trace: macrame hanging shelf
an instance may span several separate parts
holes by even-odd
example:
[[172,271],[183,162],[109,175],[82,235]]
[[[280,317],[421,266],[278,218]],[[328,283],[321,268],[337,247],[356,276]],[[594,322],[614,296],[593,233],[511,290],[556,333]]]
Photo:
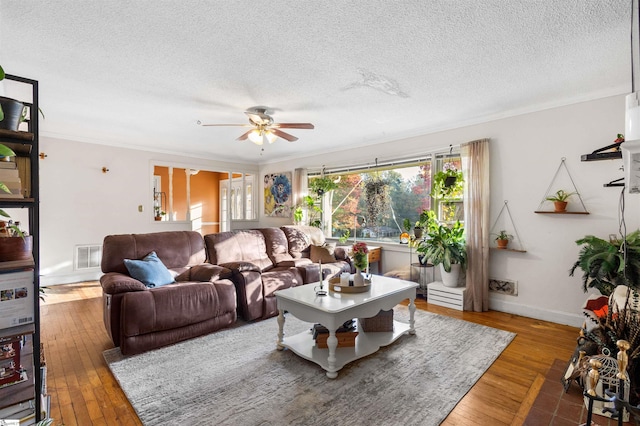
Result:
[[[566,165],[566,158],[562,156],[560,164],[550,184],[537,209],[534,213],[547,214],[590,214],[586,209],[585,205],[572,177]],[[560,212],[551,210],[542,210],[544,203],[548,202],[547,197],[549,197],[552,190],[552,186],[562,170],[565,171],[573,187],[573,192],[577,196],[582,207],[582,211],[569,211],[565,210]]]
[[519,248],[510,248],[500,249],[494,245],[489,249],[503,251],[520,252],[524,253],[526,251],[519,235],[512,216],[508,206],[508,202],[509,201],[505,200],[503,205],[490,230],[490,235],[497,235],[496,228],[500,218],[505,212],[510,223],[510,227],[503,227],[508,234],[510,229],[513,229],[513,241],[509,243],[514,245]]

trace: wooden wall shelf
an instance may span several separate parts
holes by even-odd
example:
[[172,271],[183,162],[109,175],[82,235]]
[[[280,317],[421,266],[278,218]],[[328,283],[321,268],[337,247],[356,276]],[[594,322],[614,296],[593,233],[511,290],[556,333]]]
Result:
[[524,253],[528,252],[526,250],[512,249],[508,248],[504,249],[502,249],[495,247],[490,247],[490,250],[500,251],[507,252],[513,252]]
[[586,215],[590,214],[589,212],[585,211],[579,212],[581,211],[567,211],[563,212],[547,211],[536,211],[533,213],[544,214],[551,214],[564,215],[568,214],[573,215]]

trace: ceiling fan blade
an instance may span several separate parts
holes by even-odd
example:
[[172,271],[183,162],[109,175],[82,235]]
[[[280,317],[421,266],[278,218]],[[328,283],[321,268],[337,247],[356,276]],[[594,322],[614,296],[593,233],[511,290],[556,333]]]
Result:
[[289,128],[308,129],[314,129],[314,125],[310,123],[275,123],[270,126],[276,128]]
[[293,142],[298,140],[298,138],[294,136],[279,130],[276,128],[271,128],[270,131],[277,136],[286,140],[290,142]]
[[253,131],[253,129],[244,133],[235,140],[242,141],[248,139],[249,134]]
[[250,124],[204,124],[200,123],[200,125],[204,127],[215,126],[226,126],[245,127],[254,127]]

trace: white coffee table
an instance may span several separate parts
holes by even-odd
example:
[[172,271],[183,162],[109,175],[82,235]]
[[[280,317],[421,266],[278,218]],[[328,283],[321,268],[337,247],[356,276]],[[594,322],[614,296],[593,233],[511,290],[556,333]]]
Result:
[[[337,378],[337,372],[348,363],[376,352],[379,348],[391,344],[404,334],[415,334],[414,323],[416,283],[382,276],[373,275],[371,289],[364,293],[340,293],[331,291],[325,296],[316,296],[314,283],[277,291],[275,293],[279,312],[278,319],[279,329],[277,343],[278,350],[289,349],[298,355],[319,365],[325,370],[328,378]],[[394,321],[393,332],[364,332],[360,329],[354,347],[337,348],[336,330],[349,319],[374,317],[382,310],[389,310],[409,298],[409,324]],[[328,349],[321,349],[316,347],[310,330],[291,336],[284,337],[285,311],[304,321],[323,324],[329,331],[327,343]]]

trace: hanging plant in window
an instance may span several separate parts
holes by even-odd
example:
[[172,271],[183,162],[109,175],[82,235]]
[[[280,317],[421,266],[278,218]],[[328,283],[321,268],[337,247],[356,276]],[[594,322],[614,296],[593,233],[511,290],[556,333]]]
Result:
[[462,172],[457,170],[454,168],[449,168],[435,173],[432,186],[432,196],[437,199],[442,199],[453,198],[458,193],[462,192],[464,181]]
[[368,181],[365,184],[365,198],[367,213],[367,223],[373,226],[377,226],[379,223],[382,216],[389,208],[390,201],[389,186],[387,182],[376,178]]
[[311,179],[309,183],[309,189],[320,197],[326,193],[337,188],[337,184],[334,182],[334,178],[321,176],[316,178]]

